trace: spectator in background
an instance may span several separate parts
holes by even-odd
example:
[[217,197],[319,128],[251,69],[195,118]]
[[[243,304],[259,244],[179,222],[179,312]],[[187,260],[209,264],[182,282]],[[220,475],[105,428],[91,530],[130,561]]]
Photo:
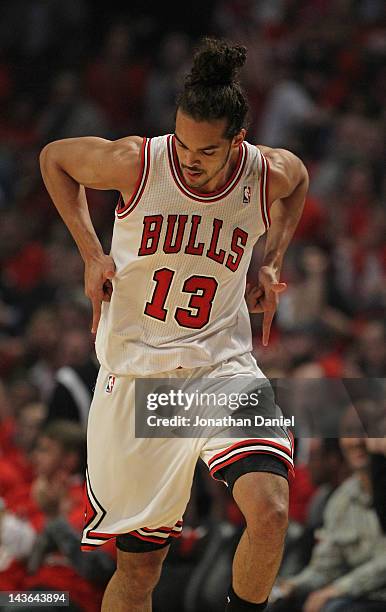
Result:
[[4,383],[0,378],[0,448],[3,453],[8,447],[14,431],[14,416],[12,412],[11,405],[9,398],[8,392]]
[[26,575],[26,563],[33,547],[36,536],[35,532],[31,525],[26,521],[16,516],[7,510],[3,499],[0,497],[0,591],[17,590],[21,588]]
[[290,68],[284,69],[283,64],[273,67],[271,89],[268,93],[265,106],[260,118],[258,132],[256,136],[256,142],[266,142],[267,146],[287,148],[299,150],[301,143],[296,141],[296,137],[300,132],[300,128],[304,129],[304,123],[312,124],[322,120],[322,112],[314,101],[304,85],[296,77],[294,73]]
[[320,248],[312,246],[307,246],[299,252],[299,261],[295,262],[295,268],[291,284],[283,299],[279,305],[278,314],[278,323],[282,329],[309,329],[313,326],[320,325],[326,305],[326,276],[328,273],[328,259],[326,255]]
[[309,450],[308,467],[311,479],[313,483],[317,488],[309,506],[307,514],[307,526],[313,530],[322,526],[324,509],[331,495],[342,483],[348,475],[348,471],[338,439],[334,438],[314,438],[311,442]]
[[5,48],[11,48],[16,47],[24,60],[47,58],[51,55],[55,55],[57,51],[65,51],[68,58],[81,43],[81,36],[86,17],[86,4],[84,0],[67,0],[65,7],[60,0],[52,0],[48,3],[43,1],[33,2],[26,0],[2,0],[2,18],[0,30],[0,37]]
[[[345,201],[344,190],[348,187],[347,176],[351,169],[360,165],[366,168],[370,167],[376,172],[382,159],[382,135],[381,124],[349,108],[336,119],[335,125],[331,131],[325,154],[315,169],[311,193],[321,197],[330,213],[331,217],[335,216],[334,211],[339,210],[341,197]],[[331,227],[335,230],[335,224]]]
[[26,481],[19,487],[14,489],[8,500],[8,507],[16,513],[28,519],[38,531],[44,524],[44,516],[39,506],[38,499],[40,489],[51,485],[61,491],[67,498],[64,504],[67,513],[74,513],[74,521],[83,519],[82,507],[83,503],[83,470],[85,463],[85,435],[80,425],[69,421],[56,421],[46,425],[41,429],[36,437],[31,459],[34,471],[32,480]]
[[76,421],[86,430],[88,415],[98,370],[98,366],[91,352],[91,344],[92,340],[88,331],[80,329],[74,329],[65,333],[60,355],[61,365],[55,375],[55,385],[51,396],[48,402],[48,411],[47,420],[67,419]]
[[269,612],[345,612],[349,610],[353,612],[381,612],[385,609],[386,595],[386,537],[382,530],[378,517],[372,506],[372,491],[369,456],[364,438],[346,436],[364,433],[354,408],[349,408],[342,418],[340,444],[346,461],[353,474],[337,488],[328,501],[325,511],[323,528],[316,534],[317,540],[309,565],[298,574],[279,583],[283,597],[270,605]]
[[20,588],[27,590],[71,590],[71,600],[85,612],[98,612],[105,584],[115,569],[113,554],[102,551],[97,555],[91,555],[90,561],[85,560],[79,548],[79,537],[82,529],[84,512],[83,499],[83,471],[85,467],[86,448],[84,431],[80,425],[69,421],[59,420],[50,423],[40,432],[34,454],[35,478],[31,484],[20,487],[9,501],[8,511],[28,521],[37,534],[27,565],[28,574],[24,578]]
[[31,463],[31,456],[42,424],[46,415],[46,406],[40,402],[26,403],[22,408],[20,408],[9,430],[9,435],[3,438],[0,443],[0,494],[7,504],[12,499],[17,489],[30,486],[33,479],[33,471]]
[[53,139],[59,139],[67,137],[99,135],[108,135],[108,124],[103,112],[94,100],[86,97],[82,90],[82,81],[78,75],[72,72],[61,72],[56,77],[52,84],[51,92],[48,103],[41,116],[38,128],[41,143],[45,144]]
[[[386,392],[386,381],[383,377],[382,379],[377,379],[378,395],[371,400],[362,400],[357,407],[362,423],[363,422],[366,433],[365,441],[367,449],[370,455],[370,467],[371,481],[373,493],[373,504],[376,511],[384,533],[386,533],[386,406],[385,402]],[[371,387],[374,387],[374,381],[371,381]]]
[[38,388],[43,400],[46,401],[52,392],[54,384],[54,377],[57,364],[59,346],[60,332],[59,325],[53,308],[42,306],[32,316],[27,326],[25,341],[25,353],[23,363],[24,367],[28,368],[31,382]]
[[371,460],[371,478],[372,482],[374,507],[376,511],[384,533],[386,533],[386,424],[384,420],[382,429],[379,430],[380,438],[366,438],[365,440],[367,449],[370,454]]
[[359,333],[358,338],[354,345],[354,350],[356,355],[355,359],[358,365],[365,376],[372,377],[384,377],[386,373],[386,339],[385,326],[382,321],[373,320],[365,323]]
[[[157,62],[149,73],[144,94],[144,104],[146,123],[145,132],[151,134],[157,133],[164,134],[173,130],[176,97],[181,85],[181,81],[186,70],[190,54],[190,46],[188,37],[180,32],[172,32],[167,34],[161,43]],[[154,107],[154,100],[158,101]]]
[[315,437],[310,440],[308,454],[308,459],[306,465],[311,483],[316,488],[305,509],[305,518],[302,526],[290,524],[285,547],[282,564],[278,575],[283,578],[292,576],[301,571],[310,561],[312,550],[316,542],[315,537],[316,530],[322,527],[325,508],[330,497],[337,487],[341,485],[348,474],[347,467],[343,458],[339,442],[336,438],[321,438]]
[[38,303],[40,306],[40,300],[35,293],[43,279],[46,269],[47,260],[46,249],[33,235],[33,221],[27,226],[21,222],[18,214],[13,210],[3,213],[0,225],[0,298],[7,310],[3,311],[2,321],[0,317],[0,331],[13,334],[21,329],[25,324],[32,307]]
[[[49,295],[47,300],[55,309],[55,314],[64,314],[62,309],[61,313],[57,312],[57,307],[60,302],[67,301],[80,303],[81,299],[85,297],[81,289],[80,280],[83,274],[83,268],[79,260],[73,250],[69,246],[65,238],[54,233],[47,248],[48,256],[48,263],[46,275],[46,280],[49,290]],[[75,321],[76,327],[80,327],[82,324],[86,327],[84,319],[79,311],[79,320]]]
[[[335,295],[335,288],[331,280],[332,273],[330,260],[326,249],[305,244],[295,252],[290,286],[279,306],[278,317],[278,325],[280,329],[287,331],[304,332],[323,337],[327,343],[331,335],[334,343],[345,341],[351,334],[350,320],[344,313],[339,310],[331,299],[331,295]],[[321,357],[323,346],[321,342],[317,346]]]
[[89,94],[100,106],[107,115],[114,137],[118,138],[133,132],[134,126],[136,130],[141,125],[143,110],[143,98],[148,70],[147,62],[136,55],[136,41],[134,32],[126,23],[116,22],[111,25],[106,32],[105,39],[99,55],[88,63],[85,76],[87,90]]
[[[315,485],[312,483],[307,465],[300,462],[296,456],[296,478],[291,481],[290,487],[289,510],[289,534],[294,526],[298,527],[303,525],[306,519],[307,510],[315,492]],[[295,444],[296,446],[299,440],[295,440]]]
[[10,419],[13,424],[16,417],[24,406],[31,403],[37,403],[41,402],[41,397],[38,388],[25,376],[23,370],[14,379],[9,382],[6,389],[7,396],[10,406]]

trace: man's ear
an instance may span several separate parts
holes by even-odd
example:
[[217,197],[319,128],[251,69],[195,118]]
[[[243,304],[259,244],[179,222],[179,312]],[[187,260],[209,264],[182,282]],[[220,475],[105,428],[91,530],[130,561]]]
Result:
[[245,138],[246,134],[246,131],[243,127],[238,134],[234,136],[232,142],[232,146],[237,147],[241,145]]

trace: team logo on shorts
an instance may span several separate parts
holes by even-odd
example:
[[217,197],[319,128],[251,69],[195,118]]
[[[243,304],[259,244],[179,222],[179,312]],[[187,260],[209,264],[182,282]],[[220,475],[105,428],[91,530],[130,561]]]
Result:
[[251,193],[251,187],[249,186],[244,186],[243,191],[243,202],[244,204],[248,204],[250,203]]
[[111,393],[112,393],[115,382],[115,376],[113,375],[109,375],[108,378],[107,383],[105,388],[105,392],[110,394]]

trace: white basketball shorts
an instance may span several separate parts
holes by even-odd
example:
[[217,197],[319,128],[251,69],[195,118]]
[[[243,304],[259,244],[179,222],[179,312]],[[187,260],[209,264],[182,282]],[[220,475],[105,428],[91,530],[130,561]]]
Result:
[[[197,461],[201,458],[214,478],[226,482],[223,469],[256,458],[270,459],[293,474],[293,436],[283,429],[283,436],[274,438],[254,437],[139,438],[135,436],[135,381],[138,376],[115,376],[101,367],[99,373],[89,415],[87,437],[87,464],[85,494],[85,523],[82,541],[82,550],[92,550],[112,538],[117,538],[117,546],[123,550],[136,551],[152,550],[170,543],[171,538],[181,535],[183,517],[189,498]],[[265,378],[251,354],[247,353],[230,359],[214,366],[191,369],[180,369],[151,376],[158,379],[182,378],[187,379],[210,377],[230,381],[232,377],[247,375],[259,379]],[[138,544],[138,548],[119,546],[123,534],[129,536],[131,541]],[[276,471],[269,468],[253,468],[242,471]]]

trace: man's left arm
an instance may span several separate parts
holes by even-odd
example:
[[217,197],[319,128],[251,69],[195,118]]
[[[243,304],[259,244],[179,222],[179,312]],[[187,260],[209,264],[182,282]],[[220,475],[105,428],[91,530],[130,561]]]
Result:
[[248,292],[247,301],[250,312],[263,312],[263,345],[267,346],[272,322],[279,300],[279,294],[286,289],[285,283],[280,283],[280,275],[284,256],[292,238],[302,214],[309,183],[308,173],[302,161],[289,151],[282,149],[272,149],[267,147],[259,146],[269,164],[268,201],[270,212],[271,223],[267,233],[265,251],[262,264],[259,271],[257,286]]
[[267,237],[263,265],[271,267],[279,279],[285,252],[289,245],[302,214],[309,183],[308,172],[301,160],[291,152],[283,149],[270,149],[266,147],[261,147],[269,165],[268,202],[270,210],[271,224],[267,232]]

